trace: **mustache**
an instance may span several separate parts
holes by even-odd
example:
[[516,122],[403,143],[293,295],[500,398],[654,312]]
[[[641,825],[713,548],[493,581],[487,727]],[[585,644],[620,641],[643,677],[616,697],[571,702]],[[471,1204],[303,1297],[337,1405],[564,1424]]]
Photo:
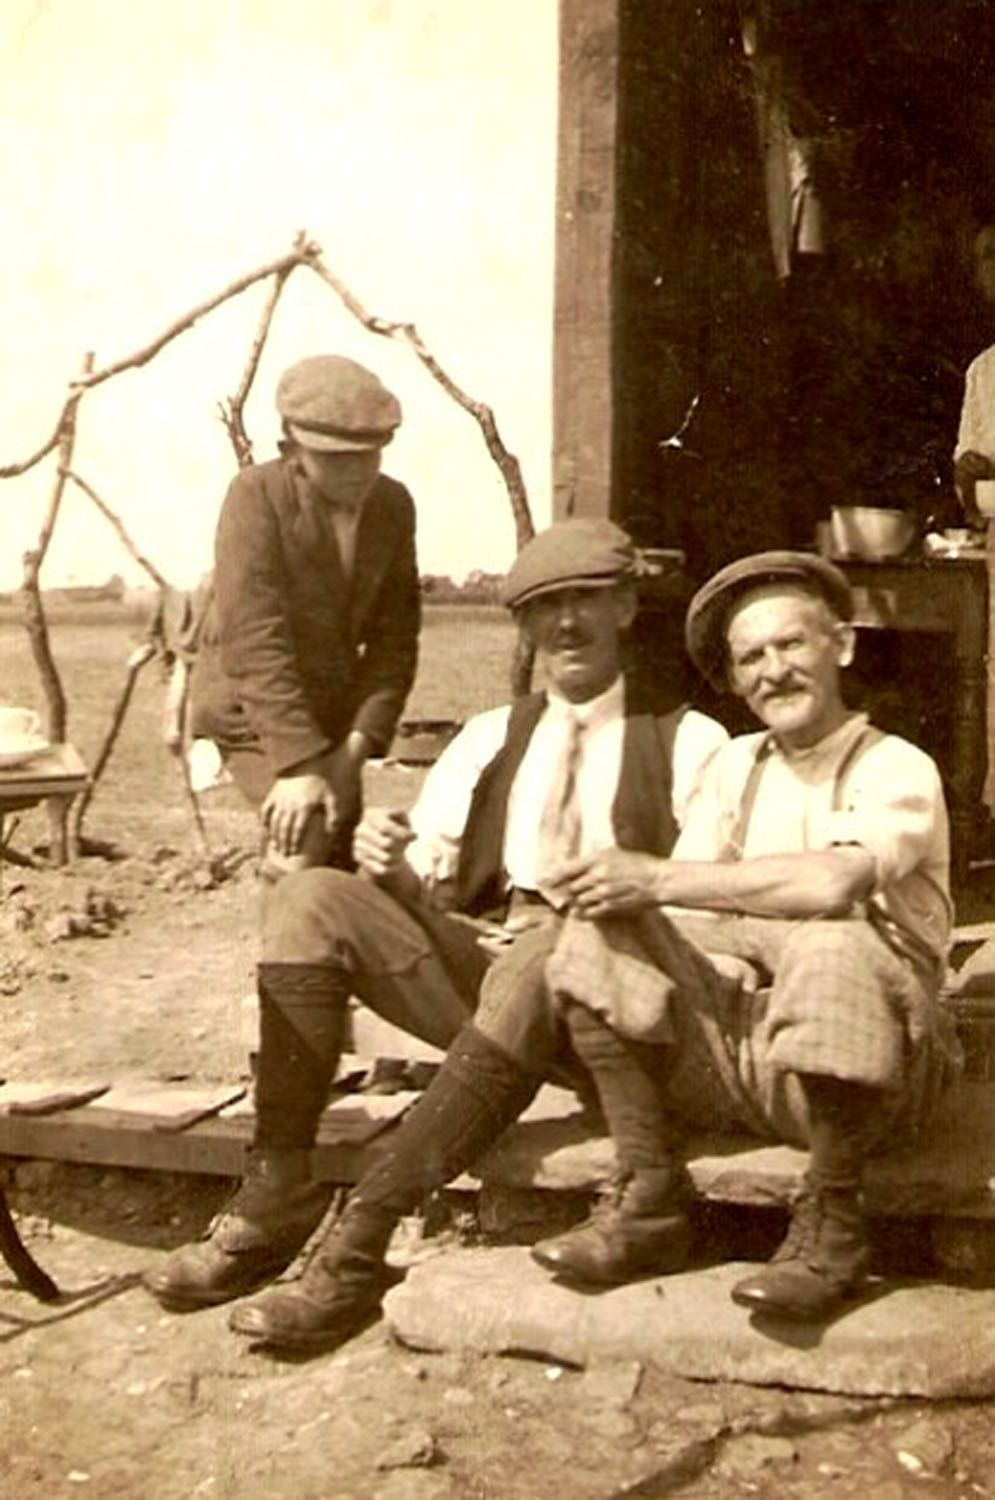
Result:
[[804,691],[807,685],[803,679],[797,678],[791,678],[765,691],[761,696],[764,702],[775,700],[781,697],[791,696],[800,691]]
[[591,637],[590,633],[581,627],[563,626],[556,629],[552,635],[549,642],[550,647],[554,649],[568,647],[584,646],[590,643]]

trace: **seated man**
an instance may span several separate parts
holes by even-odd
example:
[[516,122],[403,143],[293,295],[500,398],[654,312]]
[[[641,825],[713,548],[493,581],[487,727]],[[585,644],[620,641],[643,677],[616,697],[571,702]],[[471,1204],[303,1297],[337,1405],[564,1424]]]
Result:
[[[960,1066],[959,1045],[937,1002],[951,920],[947,823],[939,775],[930,757],[898,737],[883,734],[843,705],[839,674],[853,656],[852,600],[843,573],[816,556],[776,551],[743,559],[722,570],[691,600],[686,631],[689,653],[707,677],[728,683],[766,729],[731,741],[715,756],[670,859],[614,850],[572,862],[561,881],[575,919],[565,928],[547,972],[577,1052],[595,1072],[604,1110],[618,1140],[656,1143],[655,1166],[672,1181],[671,1202],[653,1202],[654,1232],[674,1263],[687,1200],[679,1143],[688,1125],[741,1128],[810,1149],[806,1189],[794,1210],[788,1236],[767,1267],[736,1285],[733,1300],[752,1309],[800,1320],[821,1320],[864,1283],[869,1253],[860,1202],[861,1175],[867,1154],[910,1140]],[[650,1226],[623,1207],[533,1248],[539,1262],[580,1282],[620,1280],[632,1274]],[[634,948],[663,980],[655,1001],[631,1022]],[[748,963],[753,985],[729,985],[728,957]]]
[[680,1149],[689,1126],[737,1129],[811,1148],[808,1189],[795,1210],[789,1235],[769,1267],[736,1286],[737,1302],[799,1320],[823,1317],[863,1283],[868,1257],[858,1191],[865,1156],[924,1127],[933,1103],[959,1070],[959,1047],[936,1002],[951,916],[947,879],[947,825],[939,776],[930,758],[898,737],[881,735],[843,705],[839,677],[854,648],[849,587],[839,569],[809,554],[777,552],[744,559],[723,570],[694,597],[686,626],[690,655],[710,678],[727,681],[767,728],[720,748],[690,805],[674,859],[615,846],[569,861],[549,877],[552,893],[570,904],[568,920],[541,928],[488,972],[475,1020],[458,1037],[437,1077],[357,1186],[346,1210],[294,1288],[274,1290],[235,1309],[231,1326],[263,1343],[304,1350],[340,1342],[379,1304],[385,1286],[385,1250],[397,1219],[483,1152],[522,1109],[567,1037],[594,1077],[619,1158],[620,1190],[582,1228],[535,1246],[535,1258],[572,1280],[602,1284],[684,1267],[690,1248],[687,1211],[691,1188]]
[[[272,1279],[290,1262],[318,1224],[329,1196],[311,1177],[310,1154],[338,1062],[349,998],[353,994],[387,1019],[440,1047],[459,1038],[433,1088],[426,1118],[439,1121],[439,1135],[402,1170],[402,1203],[411,1205],[460,1170],[525,1107],[540,1082],[559,1023],[539,1009],[498,1005],[494,1037],[468,1027],[490,959],[480,937],[501,950],[487,980],[496,991],[541,988],[554,909],[542,894],[546,876],[574,855],[611,845],[665,855],[707,760],[727,737],[719,725],[690,709],[656,716],[622,674],[623,640],[636,612],[634,550],[626,534],[609,522],[574,520],[555,525],[523,547],[506,580],[504,596],[535,646],[549,689],[472,719],[431,769],[411,818],[371,809],[356,835],[359,875],[327,868],[293,872],[274,887],[264,916],[255,1138],[247,1180],[205,1241],[177,1250],[145,1283],[168,1308],[189,1309],[239,1297]],[[277,1342],[323,1342],[345,1335],[377,1305],[383,1290],[382,1258],[394,1208],[355,1221],[363,1231],[355,1256],[371,1273],[344,1311],[305,1300],[301,1328],[291,1293],[247,1304],[233,1314],[237,1330]]]

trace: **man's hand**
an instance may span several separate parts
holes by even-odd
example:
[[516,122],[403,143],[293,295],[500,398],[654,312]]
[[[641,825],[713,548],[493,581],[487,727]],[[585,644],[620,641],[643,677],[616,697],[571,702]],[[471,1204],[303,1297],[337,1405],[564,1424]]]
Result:
[[954,484],[961,501],[970,514],[977,514],[975,487],[978,480],[995,478],[995,465],[984,455],[973,450],[968,450],[960,455],[954,465]]
[[272,846],[280,856],[294,856],[300,851],[306,826],[316,812],[322,812],[325,828],[329,833],[356,820],[362,801],[362,771],[366,750],[365,737],[354,733],[336,749],[302,763],[277,777],[262,806],[261,816]]
[[652,855],[612,847],[571,861],[543,883],[550,894],[577,915],[586,918],[597,918],[625,914],[658,904],[659,900],[655,887],[661,861]]
[[995,477],[995,465],[984,455],[972,450],[968,450],[959,456],[954,467],[955,479],[967,478],[975,480]]
[[328,816],[329,807],[334,807],[334,800],[325,777],[314,770],[279,776],[275,781],[262,806],[261,817],[271,845],[279,855],[287,857],[296,855],[300,850],[306,826],[315,812],[324,809],[327,826],[331,826]]
[[405,813],[383,808],[369,808],[354,833],[353,854],[360,872],[374,879],[388,878],[398,873],[404,863],[404,851],[415,836]]

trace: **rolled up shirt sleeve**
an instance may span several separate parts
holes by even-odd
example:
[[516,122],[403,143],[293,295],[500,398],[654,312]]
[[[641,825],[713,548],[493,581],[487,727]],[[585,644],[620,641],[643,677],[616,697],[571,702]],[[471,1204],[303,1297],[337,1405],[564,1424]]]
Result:
[[411,815],[411,824],[416,836],[406,852],[407,861],[428,889],[455,878],[463,835],[474,791],[481,774],[503,744],[507,730],[510,708],[503,707],[480,714],[471,719],[444,750],[428,772]]
[[812,846],[826,848],[844,845],[858,845],[874,857],[876,870],[875,888],[879,891],[898,882],[916,870],[926,869],[947,852],[949,839],[945,803],[936,764],[912,744],[890,736],[861,757],[849,780],[842,809],[826,813]]

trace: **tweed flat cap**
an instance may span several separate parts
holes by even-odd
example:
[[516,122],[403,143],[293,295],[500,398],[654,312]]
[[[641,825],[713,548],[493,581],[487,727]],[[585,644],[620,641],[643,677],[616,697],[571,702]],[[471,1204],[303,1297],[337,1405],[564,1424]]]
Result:
[[786,550],[763,552],[738,559],[721,569],[696,592],[689,605],[685,625],[685,638],[688,654],[704,677],[717,686],[724,686],[725,628],[730,610],[736,599],[749,590],[780,581],[799,584],[821,595],[842,621],[851,620],[853,613],[853,601],[848,581],[840,569],[816,554]]
[[304,447],[325,451],[355,451],[382,447],[389,442],[402,417],[400,403],[372,372],[352,360],[339,356],[315,356],[300,361],[284,372],[277,386],[276,405],[293,438]]
[[541,595],[565,588],[589,588],[611,586],[633,574],[635,555],[633,543],[624,530],[608,520],[580,518],[557,523],[536,535],[522,548],[511,567],[501,590],[501,601],[511,609]]

